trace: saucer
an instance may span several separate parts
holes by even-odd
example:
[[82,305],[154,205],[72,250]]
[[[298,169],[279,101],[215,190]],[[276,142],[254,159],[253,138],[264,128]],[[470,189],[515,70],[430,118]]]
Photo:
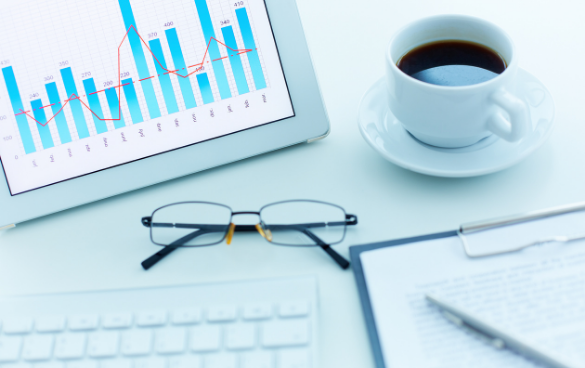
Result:
[[533,127],[533,131],[526,137],[516,142],[507,142],[494,135],[488,137],[471,146],[460,148],[441,148],[428,145],[418,140],[407,131],[388,108],[385,78],[380,79],[366,92],[360,103],[358,114],[358,122],[363,138],[383,157],[397,165],[410,170],[428,175],[444,177],[467,177],[483,175],[503,170],[519,162],[542,145],[552,133],[555,109],[552,97],[544,85],[535,77],[523,69],[518,69],[518,87],[519,97],[527,102]]

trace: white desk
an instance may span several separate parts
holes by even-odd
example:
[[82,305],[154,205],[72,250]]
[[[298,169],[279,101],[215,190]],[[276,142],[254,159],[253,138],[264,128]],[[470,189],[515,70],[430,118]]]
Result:
[[[335,248],[348,257],[349,245],[453,229],[462,222],[585,200],[585,75],[584,2],[575,0],[541,1],[480,0],[356,1],[345,0],[331,1],[299,0],[299,6],[332,125],[332,133],[326,140],[251,159],[27,223],[0,234],[0,295],[13,294],[135,287],[294,275],[317,274],[321,291],[321,367],[372,367],[373,363],[352,272],[340,270],[320,249],[296,249],[271,246],[257,234],[237,234],[231,246],[222,245],[205,249],[177,251],[148,272],[141,270],[140,262],[158,249],[148,240],[148,230],[140,225],[140,219],[160,205],[186,199],[207,200],[228,204],[235,210],[254,210],[269,202],[292,198],[314,198],[339,204],[359,216],[360,224],[350,230],[345,242]],[[550,141],[520,165],[497,174],[472,179],[446,179],[423,176],[398,168],[377,155],[360,136],[356,121],[357,105],[364,91],[384,73],[383,52],[389,38],[400,26],[420,17],[449,11],[485,17],[507,29],[518,45],[521,66],[542,79],[554,96],[557,106],[557,127]]]

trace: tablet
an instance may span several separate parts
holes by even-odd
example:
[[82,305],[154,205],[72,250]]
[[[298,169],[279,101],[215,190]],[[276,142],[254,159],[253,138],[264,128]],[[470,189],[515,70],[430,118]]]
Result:
[[0,227],[6,226],[284,147],[321,138],[329,133],[329,124],[316,80],[294,0],[109,0],[59,1],[23,0],[2,5],[0,16],[0,143]]

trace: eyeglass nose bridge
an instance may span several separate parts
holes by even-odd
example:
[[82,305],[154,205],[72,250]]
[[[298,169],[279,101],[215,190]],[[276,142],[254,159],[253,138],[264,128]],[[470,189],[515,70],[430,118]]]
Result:
[[[258,224],[254,225],[237,225],[231,222],[226,237],[226,242],[229,246],[233,238],[234,233],[237,228],[245,228],[244,232],[245,231],[254,231],[254,229],[263,237],[270,242],[272,241],[272,233],[265,225],[261,220]],[[260,216],[260,212],[248,211],[243,211],[239,212],[233,212],[231,217],[238,215],[255,215]]]

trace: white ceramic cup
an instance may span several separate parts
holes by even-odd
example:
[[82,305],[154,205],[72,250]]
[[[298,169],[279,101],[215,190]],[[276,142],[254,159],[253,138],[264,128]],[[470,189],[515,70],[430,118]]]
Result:
[[[422,19],[408,25],[399,31],[391,40],[386,53],[386,77],[389,94],[389,106],[392,112],[409,132],[420,141],[438,147],[452,148],[469,146],[493,134],[511,142],[519,140],[531,131],[529,111],[525,102],[516,93],[518,62],[514,46],[509,36],[500,28],[482,19],[460,15],[441,15]],[[484,45],[499,53],[507,63],[507,69],[496,77],[486,82],[467,86],[440,86],[420,81],[401,71],[396,65],[402,56],[416,47],[439,40],[466,40]]]

